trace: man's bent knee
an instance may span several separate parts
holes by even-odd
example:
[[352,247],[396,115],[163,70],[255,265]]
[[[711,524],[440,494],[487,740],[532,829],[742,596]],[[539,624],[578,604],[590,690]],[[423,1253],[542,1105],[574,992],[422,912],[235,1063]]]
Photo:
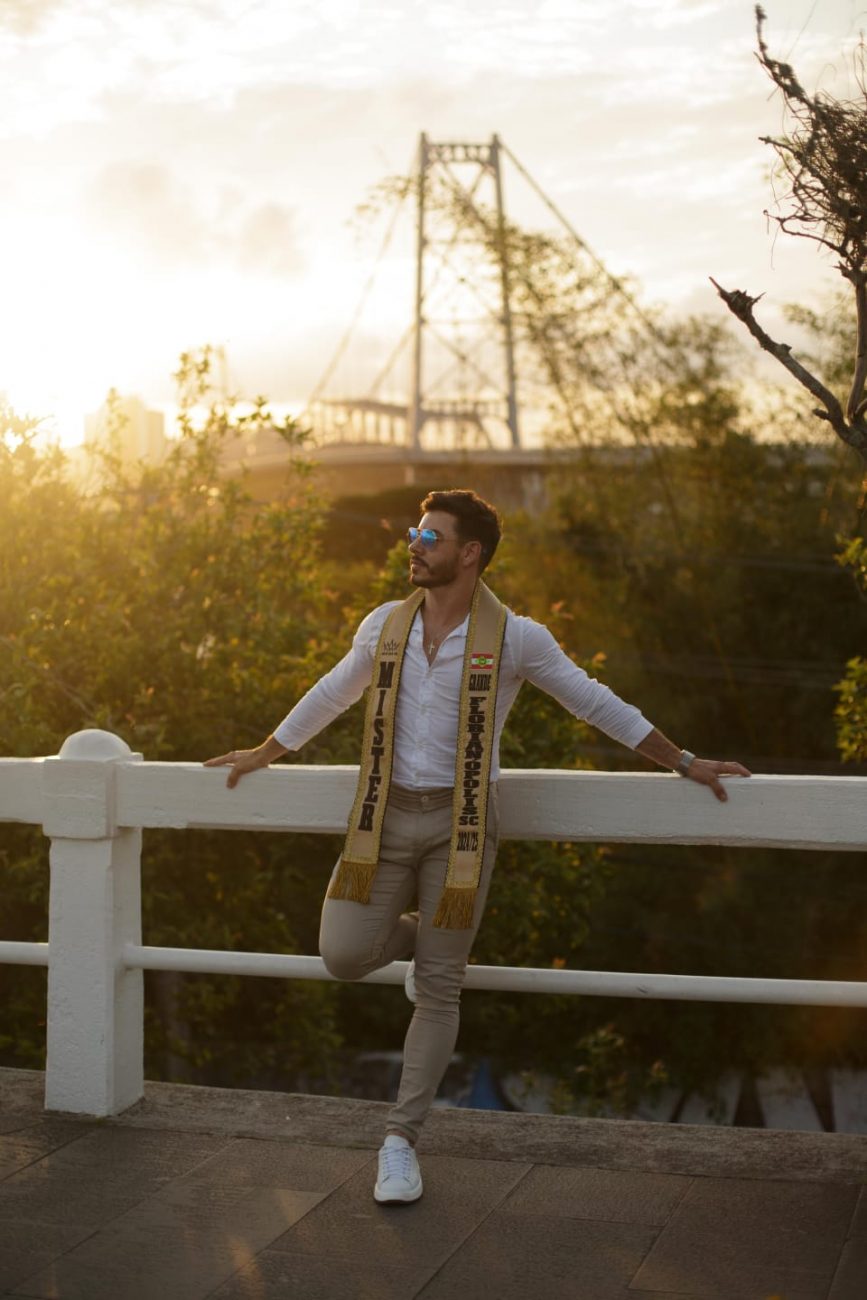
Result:
[[369,968],[367,963],[360,958],[351,954],[330,952],[328,948],[320,948],[320,954],[328,972],[336,979],[350,981],[362,978],[367,972]]

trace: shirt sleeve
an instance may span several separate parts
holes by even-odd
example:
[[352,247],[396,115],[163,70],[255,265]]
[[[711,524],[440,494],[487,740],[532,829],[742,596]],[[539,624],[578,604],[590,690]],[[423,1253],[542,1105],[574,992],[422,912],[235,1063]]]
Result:
[[274,730],[273,737],[288,750],[298,750],[310,739],[358,700],[371,681],[375,654],[381,628],[386,616],[396,602],[390,602],[375,609],[363,619],[356,632],[350,651],[305,694]]
[[653,730],[653,726],[636,707],[625,702],[605,685],[592,678],[566,655],[548,628],[528,618],[514,616],[517,646],[513,656],[517,673],[550,695],[577,718],[588,722],[632,750]]

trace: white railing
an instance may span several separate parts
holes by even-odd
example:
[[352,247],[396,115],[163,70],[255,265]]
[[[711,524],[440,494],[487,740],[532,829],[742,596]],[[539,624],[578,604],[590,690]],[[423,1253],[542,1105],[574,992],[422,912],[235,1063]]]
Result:
[[[152,947],[141,944],[140,852],[142,828],[211,828],[334,833],[344,832],[358,773],[356,767],[286,766],[259,771],[228,791],[224,771],[195,764],[144,762],[117,737],[102,731],[81,731],[68,739],[57,756],[40,759],[0,759],[0,821],[38,824],[50,839],[49,943],[0,942],[0,962],[48,966],[46,1108],[95,1115],[115,1114],[136,1102],[143,1094],[143,969],[331,980],[320,957]],[[856,851],[867,847],[867,777],[763,776],[727,780],[728,803],[719,803],[707,789],[673,775],[511,769],[501,774],[501,836],[526,840],[730,845]],[[526,992],[808,1005],[867,1006],[867,983],[469,966],[466,987]],[[397,962],[364,978],[369,983],[402,983],[407,963]]]

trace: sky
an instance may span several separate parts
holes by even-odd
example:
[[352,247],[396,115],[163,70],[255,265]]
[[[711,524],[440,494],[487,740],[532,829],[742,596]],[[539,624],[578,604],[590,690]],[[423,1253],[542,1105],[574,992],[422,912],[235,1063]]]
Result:
[[[282,405],[308,398],[355,310],[383,231],[352,219],[357,206],[383,176],[409,171],[422,129],[435,140],[486,140],[496,131],[612,273],[636,276],[643,300],[680,312],[726,313],[707,278],[765,296],[760,318],[774,326],[783,303],[800,299],[821,307],[840,277],[808,241],[774,237],[762,211],[772,203],[769,147],[758,138],[783,129],[782,103],[756,60],[753,5],[736,0],[391,0],[0,0],[0,390],[19,413],[37,413],[64,442],[81,440],[83,414],[100,406],[110,386],[168,410],[179,354],[208,343],[225,348],[232,389]],[[853,94],[852,54],[867,17],[867,0],[765,0],[770,52],[791,59],[805,87],[841,96]],[[406,250],[381,267],[375,319],[359,327],[374,354],[406,328],[412,308],[411,262]],[[520,177],[504,176],[508,211],[523,215]]]

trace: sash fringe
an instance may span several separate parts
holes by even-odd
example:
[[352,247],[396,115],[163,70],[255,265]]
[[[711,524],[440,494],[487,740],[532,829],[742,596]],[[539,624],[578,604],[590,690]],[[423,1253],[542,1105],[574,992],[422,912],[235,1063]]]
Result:
[[433,922],[433,926],[450,929],[469,929],[472,924],[477,888],[457,887],[447,887],[443,890]]
[[328,898],[341,899],[367,904],[378,864],[341,859],[335,879],[327,892]]

